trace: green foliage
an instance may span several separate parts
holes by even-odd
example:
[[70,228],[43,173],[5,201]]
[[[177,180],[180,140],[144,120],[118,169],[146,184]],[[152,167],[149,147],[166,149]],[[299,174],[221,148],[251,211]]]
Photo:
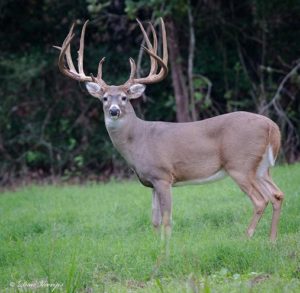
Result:
[[95,15],[102,12],[103,10],[109,6],[111,1],[107,1],[103,3],[101,3],[102,1],[101,0],[100,4],[98,0],[86,0],[86,1],[88,4],[87,9],[90,14]]
[[280,221],[279,237],[276,243],[270,243],[268,236],[271,220],[271,207],[268,208],[257,228],[256,235],[249,241],[244,233],[252,215],[252,204],[233,182],[228,179],[209,185],[174,188],[173,193],[174,208],[170,258],[166,260],[160,252],[160,239],[153,234],[151,224],[151,190],[135,182],[111,182],[107,184],[88,184],[84,186],[30,186],[15,192],[6,192],[0,195],[0,269],[0,291],[6,292],[11,283],[26,282],[30,283],[42,280],[63,285],[62,292],[100,291],[115,292],[233,292],[299,292],[300,287],[299,270],[300,254],[299,211],[299,186],[300,164],[277,167],[273,170],[275,181],[286,194]]
[[166,1],[158,0],[125,0],[126,8],[125,6],[125,11],[129,18],[132,19],[136,18],[141,10],[148,10],[152,11],[155,18],[167,16],[176,14],[177,16],[182,15],[187,13],[188,2],[184,0],[178,0],[174,1],[170,0]]

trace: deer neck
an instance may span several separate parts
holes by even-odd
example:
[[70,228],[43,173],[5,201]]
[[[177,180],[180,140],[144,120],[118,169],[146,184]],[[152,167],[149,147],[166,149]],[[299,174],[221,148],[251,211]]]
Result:
[[106,128],[108,132],[112,142],[115,147],[130,165],[134,165],[133,162],[134,162],[133,157],[134,143],[136,143],[140,136],[143,121],[137,117],[131,104],[130,104],[124,116],[116,120],[109,117],[109,114],[105,113],[105,122]]

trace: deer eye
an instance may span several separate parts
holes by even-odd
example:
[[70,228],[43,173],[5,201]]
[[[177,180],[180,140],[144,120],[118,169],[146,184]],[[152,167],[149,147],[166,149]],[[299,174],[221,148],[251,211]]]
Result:
[[126,101],[127,99],[127,97],[126,96],[122,96],[121,100],[122,98],[122,101]]
[[106,102],[108,101],[108,98],[107,97],[103,97],[103,101]]

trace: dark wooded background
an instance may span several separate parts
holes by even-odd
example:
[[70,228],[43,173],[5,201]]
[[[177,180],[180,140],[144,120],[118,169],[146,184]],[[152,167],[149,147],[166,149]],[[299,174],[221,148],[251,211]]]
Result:
[[65,1],[2,0],[0,4],[0,85],[0,183],[5,184],[13,183],[16,178],[38,178],[58,176],[67,179],[75,176],[84,178],[105,179],[112,175],[121,176],[128,174],[128,169],[113,147],[105,130],[101,103],[87,95],[83,85],[61,75],[56,66],[58,52],[51,46],[61,44],[67,33],[72,22],[78,23],[77,34],[73,47],[74,60],[78,43],[78,35],[84,20],[91,19],[86,36],[85,73],[96,72],[99,59],[105,55],[104,78],[108,83],[120,84],[128,78],[129,70],[128,58],[133,57],[140,63],[139,74],[147,74],[148,57],[139,49],[143,39],[135,21],[136,16],[143,21],[152,21],[157,24],[158,17],[163,16],[167,25],[170,75],[166,80],[157,85],[149,86],[144,97],[134,103],[139,116],[148,120],[181,121],[197,120],[232,111],[245,110],[267,115],[279,124],[283,138],[282,160],[292,162],[299,159],[300,109],[299,100],[300,78],[300,2],[296,0],[281,1],[277,0],[222,1],[216,0],[188,1],[179,0],[167,1],[150,0],[132,1],[69,0]]

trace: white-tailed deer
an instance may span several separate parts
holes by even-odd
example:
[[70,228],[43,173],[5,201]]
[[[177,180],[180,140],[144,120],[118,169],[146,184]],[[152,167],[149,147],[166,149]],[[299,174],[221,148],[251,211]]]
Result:
[[83,68],[84,37],[87,21],[83,26],[78,54],[78,73],[72,61],[70,46],[73,36],[74,24],[61,47],[57,47],[60,51],[58,65],[61,72],[72,79],[85,82],[87,89],[92,96],[100,99],[103,103],[106,127],[113,144],[134,170],[143,185],[153,188],[152,211],[152,220],[154,227],[159,228],[162,223],[165,236],[170,235],[172,207],[171,188],[178,185],[203,183],[223,178],[228,174],[249,197],[254,206],[254,214],[247,231],[247,235],[251,237],[268,203],[271,202],[273,206],[273,213],[270,237],[273,241],[276,237],[281,207],[283,200],[283,194],[273,181],[269,172],[269,168],[274,165],[280,146],[280,132],[278,126],[269,119],[263,116],[247,112],[236,112],[222,115],[201,121],[184,123],[151,122],[142,120],[137,117],[129,100],[138,98],[144,93],[145,85],[161,81],[166,77],[168,70],[167,66],[168,58],[166,33],[164,23],[160,18],[162,39],[162,58],[157,55],[157,38],[154,28],[150,23],[153,39],[153,45],[150,41],[141,23],[138,23],[146,41],[145,51],[150,55],[151,63],[149,76],[141,78],[135,78],[136,66],[134,60],[130,57],[131,72],[127,82],[120,86],[108,85],[102,80],[102,66],[104,58],[99,62],[97,77],[85,75]]

